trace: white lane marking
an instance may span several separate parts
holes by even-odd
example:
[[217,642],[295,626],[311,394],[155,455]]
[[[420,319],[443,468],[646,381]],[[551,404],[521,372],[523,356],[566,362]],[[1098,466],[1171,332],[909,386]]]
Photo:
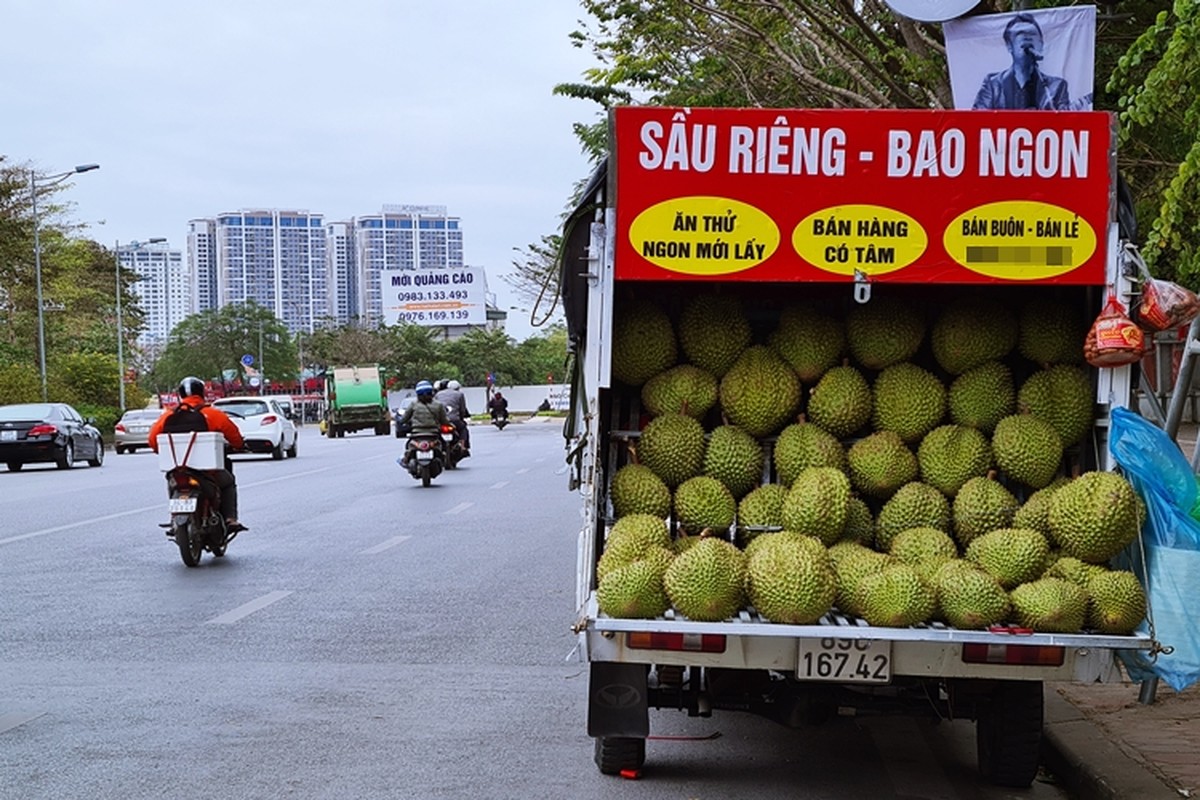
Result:
[[408,534],[391,538],[379,544],[358,552],[361,555],[369,555],[376,554],[402,543],[411,538]]
[[556,470],[556,474],[564,474],[570,469],[570,465],[565,465]]
[[47,712],[10,712],[8,713],[0,714],[0,734],[43,716]]
[[284,598],[294,592],[288,591],[276,590],[244,604],[232,610],[207,621],[207,624],[231,624]]
[[94,517],[86,520],[55,527],[18,535],[0,540],[0,545],[63,531],[110,520],[143,513],[149,511],[163,508],[162,504],[155,505],[98,517]]
[[473,506],[475,504],[472,502],[465,502],[461,503],[445,512],[447,514],[456,514],[460,513]]
[[[0,545],[6,544],[72,529],[97,523],[162,509],[162,503],[103,516],[95,517],[72,523],[0,539]],[[258,486],[298,477],[315,474],[333,469],[333,467],[324,467],[311,470],[243,484],[238,484],[239,489]]]
[[868,720],[863,721],[877,749],[881,755],[892,786],[900,796],[926,798],[930,800],[951,800],[958,795],[925,740],[915,720],[898,717],[893,717],[884,721]]
[[523,474],[528,472],[531,470],[528,468],[522,468],[518,470],[517,470],[515,474]]
[[545,457],[535,458],[535,463],[541,463],[545,461],[546,459]]
[[488,488],[495,489],[500,489],[508,485],[510,481],[501,481],[494,484]]

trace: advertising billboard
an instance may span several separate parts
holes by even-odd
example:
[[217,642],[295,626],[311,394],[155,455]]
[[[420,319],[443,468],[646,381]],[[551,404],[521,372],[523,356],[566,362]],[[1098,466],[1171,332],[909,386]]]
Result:
[[380,271],[383,322],[388,326],[406,323],[429,326],[466,325],[484,325],[486,321],[486,303],[487,285],[484,269],[476,267],[448,268]]

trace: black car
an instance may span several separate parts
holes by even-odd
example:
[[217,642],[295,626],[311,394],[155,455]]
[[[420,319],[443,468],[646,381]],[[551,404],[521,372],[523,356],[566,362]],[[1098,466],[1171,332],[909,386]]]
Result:
[[94,425],[94,420],[84,418],[70,405],[63,403],[29,403],[0,406],[0,462],[5,462],[9,471],[18,471],[28,462],[54,462],[59,469],[71,469],[77,459],[85,459],[90,466],[102,466],[104,455],[104,446],[101,433]]

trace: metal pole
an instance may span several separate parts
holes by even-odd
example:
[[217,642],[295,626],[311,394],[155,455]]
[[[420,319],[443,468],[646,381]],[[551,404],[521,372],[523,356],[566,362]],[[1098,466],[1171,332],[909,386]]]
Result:
[[[29,169],[29,181],[34,228],[35,270],[36,294],[37,294],[39,363],[42,395],[43,403],[48,401],[45,339],[44,324],[44,306],[42,289],[40,235],[40,222],[37,206],[37,184],[35,170]],[[54,186],[74,174],[90,171],[100,168],[98,164],[78,165],[71,171],[48,177],[42,187]]]
[[114,247],[116,287],[116,323],[119,395],[119,408],[123,414],[126,402],[124,380],[123,331],[121,298],[122,292],[119,247],[119,240],[117,240]]
[[34,226],[35,270],[37,309],[39,361],[42,402],[48,402],[46,361],[45,352],[44,318],[40,250],[40,236],[39,231],[40,225],[36,200],[37,196],[34,170],[30,170],[30,188]]
[[260,382],[259,395],[266,395],[266,387],[265,383],[266,379],[263,361],[263,324],[260,320],[259,331],[259,363],[258,365]]

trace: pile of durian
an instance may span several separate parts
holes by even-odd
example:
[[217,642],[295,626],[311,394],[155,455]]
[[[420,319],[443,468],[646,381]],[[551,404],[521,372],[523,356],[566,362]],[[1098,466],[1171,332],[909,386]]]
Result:
[[738,294],[701,291],[660,304],[640,296],[616,306],[611,347],[614,390],[638,401],[640,432],[629,440],[628,457],[610,467],[607,497],[611,522],[596,569],[598,605],[610,617],[654,618],[669,612],[691,620],[721,621],[746,610],[772,622],[813,624],[832,611],[861,617],[871,625],[901,627],[937,622],[974,630],[1006,625],[1047,632],[1131,633],[1145,617],[1145,594],[1135,574],[1109,566],[1136,538],[1146,511],[1127,480],[1115,473],[1081,469],[1095,414],[1094,376],[1081,357],[1086,328],[1081,308],[1041,295],[1007,305],[986,293],[924,303],[878,290],[866,304],[811,302],[783,306],[765,323],[757,308],[753,321]]

